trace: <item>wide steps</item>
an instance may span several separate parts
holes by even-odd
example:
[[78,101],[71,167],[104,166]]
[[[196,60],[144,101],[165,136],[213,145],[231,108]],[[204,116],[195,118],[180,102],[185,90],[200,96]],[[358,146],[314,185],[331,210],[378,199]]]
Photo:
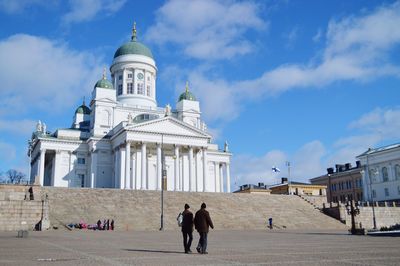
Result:
[[[177,192],[164,191],[164,230],[179,230],[176,220],[178,213],[182,211],[185,203],[189,204],[193,213],[198,210],[202,202],[207,203],[207,208],[215,225],[216,229],[265,229],[269,217],[273,217],[273,223],[279,227],[291,229],[324,229],[343,229],[347,227],[336,220],[321,213],[308,203],[296,196],[286,195],[265,195],[222,193]],[[114,219],[117,230],[158,230],[160,226],[161,191],[141,191],[110,189],[63,188],[44,187],[41,194],[48,194],[51,224],[57,226],[64,224],[84,222],[94,224],[97,220]]]

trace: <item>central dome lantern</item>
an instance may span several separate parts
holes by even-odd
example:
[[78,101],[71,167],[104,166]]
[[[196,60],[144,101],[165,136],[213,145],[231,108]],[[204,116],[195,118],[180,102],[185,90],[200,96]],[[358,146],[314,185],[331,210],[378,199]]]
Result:
[[117,101],[127,105],[148,109],[156,109],[157,105],[156,98],[156,78],[157,68],[151,50],[146,46],[138,41],[137,38],[136,23],[134,23],[131,40],[118,48],[114,55],[113,63],[110,68],[113,85],[116,90]]

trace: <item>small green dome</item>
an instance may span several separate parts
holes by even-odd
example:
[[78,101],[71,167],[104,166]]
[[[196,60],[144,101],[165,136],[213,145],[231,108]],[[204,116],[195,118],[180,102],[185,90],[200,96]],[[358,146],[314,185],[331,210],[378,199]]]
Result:
[[91,112],[90,108],[88,107],[84,104],[83,104],[77,108],[75,112],[75,114],[79,114],[78,113],[80,114],[89,115]]
[[195,96],[189,91],[188,81],[186,84],[186,87],[185,92],[182,93],[179,97],[178,103],[179,102],[183,100],[187,100],[196,101],[196,100]]
[[110,89],[114,89],[112,83],[105,78],[103,76],[103,78],[97,81],[94,87],[97,88],[95,87]]
[[134,23],[134,26],[132,30],[132,36],[131,41],[124,44],[120,47],[117,50],[114,55],[114,58],[119,57],[117,56],[132,54],[143,55],[151,58],[154,59],[152,53],[148,47],[147,47],[143,44],[137,41],[136,34],[136,23]]

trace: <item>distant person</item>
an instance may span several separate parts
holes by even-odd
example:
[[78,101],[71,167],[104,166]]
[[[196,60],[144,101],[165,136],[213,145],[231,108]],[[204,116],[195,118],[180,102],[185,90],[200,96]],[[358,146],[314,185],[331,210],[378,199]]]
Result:
[[198,245],[196,249],[198,253],[204,254],[208,254],[207,249],[207,235],[209,231],[209,227],[214,228],[213,224],[208,211],[206,209],[206,205],[207,204],[203,203],[201,205],[201,209],[197,211],[195,215],[194,222],[195,227],[198,232],[200,237]]
[[101,230],[101,220],[98,220],[97,223],[97,229],[100,230]]
[[106,229],[109,230],[110,230],[110,221],[111,220],[107,219],[107,224]]
[[272,222],[273,220],[271,216],[268,220],[269,228],[269,229],[273,229],[273,223]]
[[114,230],[114,220],[112,219],[110,224],[111,230]]
[[189,210],[190,206],[187,204],[185,204],[184,207],[185,210],[182,212],[183,218],[181,225],[182,229],[181,229],[183,237],[183,242],[185,253],[192,253],[191,249],[190,248],[192,243],[193,237],[193,223],[194,225],[193,218],[193,213]]
[[34,200],[33,187],[30,187],[28,190],[29,194],[29,198],[30,200]]

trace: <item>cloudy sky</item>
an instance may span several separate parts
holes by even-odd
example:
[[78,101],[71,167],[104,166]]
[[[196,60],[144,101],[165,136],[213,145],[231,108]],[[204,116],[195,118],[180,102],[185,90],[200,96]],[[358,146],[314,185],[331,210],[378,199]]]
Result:
[[[203,116],[215,141],[221,145],[227,140],[234,155],[232,161],[232,190],[239,184],[262,182],[271,184],[287,174],[286,161],[291,162],[291,180],[302,181],[323,174],[336,163],[355,162],[355,157],[368,148],[400,142],[400,26],[400,2],[394,1],[328,0],[288,1],[178,0],[156,1],[96,0],[19,0],[0,0],[0,172],[13,168],[28,173],[27,142],[38,119],[44,121],[50,131],[71,125],[73,113],[84,97],[89,100],[94,83],[100,78],[104,67],[109,67],[116,49],[129,39],[133,22],[137,21],[138,39],[152,49],[158,68],[157,93],[159,106],[174,105],[187,79],[193,92],[200,101]],[[271,166],[279,167],[282,173],[272,173]]]

